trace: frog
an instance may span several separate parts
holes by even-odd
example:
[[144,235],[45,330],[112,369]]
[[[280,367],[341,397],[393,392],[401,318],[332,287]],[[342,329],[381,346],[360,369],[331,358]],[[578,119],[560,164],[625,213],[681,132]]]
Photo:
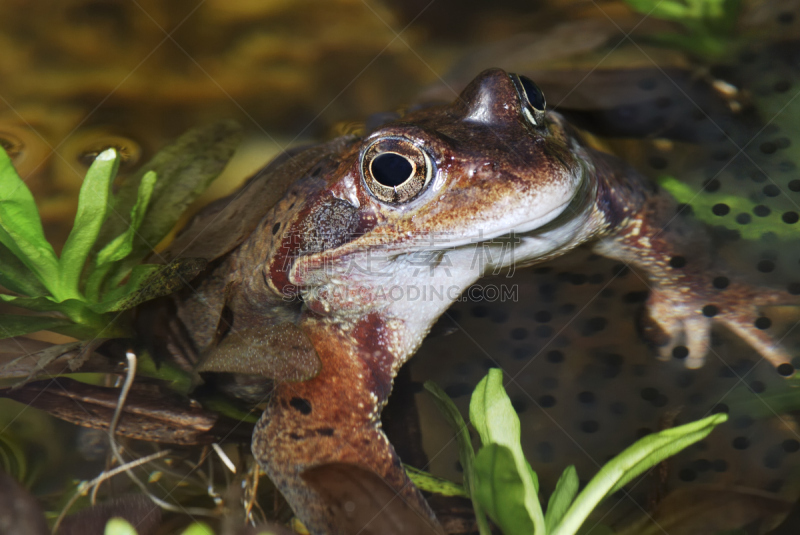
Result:
[[382,429],[380,418],[399,368],[411,358],[435,322],[461,294],[486,273],[544,263],[580,246],[622,262],[647,279],[650,289],[642,331],[662,359],[683,347],[687,368],[701,367],[709,351],[711,325],[720,323],[740,336],[776,367],[791,372],[790,354],[758,326],[759,307],[797,302],[785,291],[762,288],[732,276],[709,254],[711,238],[703,226],[679,214],[679,205],[664,190],[616,157],[597,149],[556,111],[548,110],[542,90],[527,77],[492,68],[479,74],[453,102],[411,110],[361,136],[349,135],[286,154],[260,171],[235,196],[212,205],[184,231],[164,253],[164,259],[201,255],[212,260],[205,272],[173,300],[171,315],[164,323],[171,351],[194,363],[198,371],[269,377],[266,407],[254,431],[251,452],[311,534],[346,533],[339,516],[304,475],[317,466],[340,463],[373,472],[436,533],[443,532],[425,498],[412,483]]

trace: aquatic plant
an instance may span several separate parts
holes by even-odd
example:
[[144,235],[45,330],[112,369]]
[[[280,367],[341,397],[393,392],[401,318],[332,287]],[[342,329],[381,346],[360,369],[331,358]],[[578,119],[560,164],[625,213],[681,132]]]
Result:
[[701,57],[720,57],[732,52],[730,47],[734,39],[734,32],[742,0],[624,0],[632,9],[649,17],[675,22],[685,28],[685,33],[660,33],[649,37],[655,42],[667,46],[681,49]]
[[120,164],[120,153],[112,147],[100,152],[88,170],[80,191],[77,212],[72,229],[59,257],[44,235],[42,224],[33,196],[14,168],[7,153],[0,148],[0,285],[15,294],[0,294],[2,302],[39,313],[34,315],[0,314],[0,339],[48,330],[82,339],[109,338],[131,334],[120,313],[146,301],[172,292],[184,281],[199,272],[206,263],[201,259],[178,259],[166,265],[141,263],[171,230],[185,209],[216,178],[232,155],[239,138],[239,127],[233,123],[221,123],[191,131],[160,153],[135,176],[125,180],[115,195],[111,190]]
[[[136,529],[128,522],[121,518],[112,518],[107,523],[104,530],[104,535],[137,535]],[[214,535],[213,531],[207,524],[200,522],[195,522],[182,531],[180,535]],[[258,535],[271,535],[266,530]]]
[[437,404],[456,432],[464,474],[464,486],[472,499],[481,535],[491,533],[486,516],[492,519],[506,535],[545,535],[572,535],[578,533],[591,512],[607,497],[621,489],[628,483],[665,459],[708,436],[715,427],[727,420],[727,415],[722,413],[646,436],[606,463],[580,492],[578,476],[574,466],[566,467],[544,509],[540,503],[538,477],[525,458],[521,447],[519,419],[502,384],[503,372],[495,367],[481,380],[472,395],[469,412],[472,425],[478,432],[483,447],[475,454],[465,422],[447,394],[432,382],[426,383],[425,388],[434,395]]

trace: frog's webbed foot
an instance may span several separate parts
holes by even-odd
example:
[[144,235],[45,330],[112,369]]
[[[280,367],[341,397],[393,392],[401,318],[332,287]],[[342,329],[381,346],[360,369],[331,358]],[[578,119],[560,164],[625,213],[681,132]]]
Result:
[[725,277],[707,278],[703,276],[699,284],[676,286],[670,285],[653,287],[647,302],[647,313],[642,324],[644,337],[657,346],[660,357],[665,360],[676,357],[685,359],[687,368],[700,368],[710,352],[711,328],[713,324],[723,325],[750,345],[785,375],[792,374],[791,356],[781,344],[769,333],[771,322],[762,312],[761,307],[777,305],[800,305],[800,298],[785,292],[730,280]]

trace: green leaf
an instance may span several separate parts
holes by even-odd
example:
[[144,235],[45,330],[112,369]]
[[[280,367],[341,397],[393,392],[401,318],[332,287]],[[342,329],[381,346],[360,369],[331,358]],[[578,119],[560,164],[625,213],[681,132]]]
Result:
[[649,35],[648,40],[663,46],[684,50],[707,59],[709,56],[719,58],[729,57],[736,49],[737,39],[734,35],[740,13],[741,0],[686,0],[685,2],[672,0],[624,0],[632,9],[649,17],[672,21],[683,26],[684,32],[661,33]]
[[484,445],[495,443],[503,444],[512,449],[520,443],[520,426],[519,419],[502,385],[502,371],[497,368],[489,369],[489,374],[480,381],[472,395],[470,406],[470,421],[477,430]]
[[141,225],[153,192],[157,177],[155,172],[149,171],[143,177],[139,185],[137,199],[131,211],[130,218],[130,223],[126,231],[119,235],[98,252],[96,262],[98,266],[111,262],[121,260],[131,253],[133,245],[133,241],[136,234]]
[[480,535],[491,535],[491,529],[486,518],[484,511],[477,499],[477,479],[475,473],[475,454],[466,423],[455,405],[447,394],[437,385],[433,381],[428,381],[423,385],[433,396],[434,401],[442,414],[456,433],[460,459],[463,468],[464,486],[472,500]]
[[547,527],[547,533],[551,532],[561,521],[576,495],[579,488],[579,480],[574,465],[570,465],[564,471],[558,481],[555,489],[553,493],[550,497],[545,515],[545,523]]
[[[261,419],[261,412],[256,407],[249,411],[234,402],[231,397],[219,394],[211,396],[198,398],[204,408],[210,410],[232,419],[255,424]],[[196,386],[190,375],[189,375],[186,388],[173,382],[170,387],[186,395]],[[164,368],[163,363],[159,372]],[[183,390],[178,390],[183,387]]]
[[41,316],[33,316],[6,314],[0,315],[0,339],[8,338],[45,330],[52,330],[53,328],[71,326],[75,324],[68,319],[64,318]]
[[615,475],[621,472],[622,476],[610,490],[609,494],[617,491],[640,474],[664,460],[708,436],[715,427],[727,420],[727,414],[721,413],[703,419],[659,432],[642,438],[606,464],[593,480],[600,476],[604,469],[608,469],[606,475]]
[[125,231],[110,242],[102,249],[98,253],[86,282],[84,292],[89,300],[96,303],[103,300],[103,294],[111,284],[129,274],[131,267],[120,266],[115,263],[122,260],[132,252],[133,241],[142,222],[151,198],[157,177],[153,171],[148,171],[140,181],[136,202],[131,210],[130,219],[130,224]]
[[52,292],[57,283],[58,263],[54,250],[45,238],[39,214],[32,195],[18,175],[5,151],[0,146],[0,242],[30,270],[42,284]]
[[0,244],[0,285],[14,292],[29,296],[37,296],[44,295],[48,293],[47,289],[39,282],[29,268],[28,268],[4,245]]
[[416,486],[421,490],[438,494],[445,496],[456,496],[468,498],[469,495],[463,486],[448,480],[434,476],[427,472],[420,470],[409,465],[404,465],[405,470],[412,482]]
[[140,184],[147,172],[154,171],[158,176],[145,217],[133,241],[131,252],[126,260],[126,265],[131,266],[151,253],[154,247],[169,233],[188,205],[196,199],[221,172],[232,156],[241,138],[241,128],[232,120],[192,130],[180,137],[176,142],[162,150],[134,176],[124,182],[114,200],[114,211],[105,223],[98,242],[98,248],[102,248],[119,235],[126,231],[131,224],[130,216],[139,197]]
[[54,295],[59,300],[81,298],[79,286],[82,272],[90,251],[95,243],[108,209],[111,183],[116,175],[120,159],[118,152],[114,149],[107,149],[98,155],[88,170],[80,190],[78,207],[73,226],[64,246],[59,263],[59,293]]
[[595,507],[608,495],[614,492],[648,469],[692,444],[703,439],[718,425],[727,420],[727,414],[719,413],[701,420],[649,435],[641,439],[604,465],[578,496],[565,514],[563,520],[551,534],[556,535],[571,535],[575,533]]
[[528,491],[527,483],[523,480],[522,473],[518,470],[516,457],[509,448],[500,444],[493,443],[484,446],[479,452],[475,461],[475,468],[479,483],[476,495],[477,500],[493,520],[501,529],[504,535],[545,535],[544,531],[535,531],[533,518],[529,513],[526,502]]
[[206,260],[188,258],[186,259],[179,259],[166,265],[146,264],[137,265],[133,267],[128,282],[123,286],[110,291],[101,303],[90,305],[91,309],[98,313],[103,313],[126,310],[146,301],[169,294],[179,288],[205,268]]
[[113,322],[110,317],[101,315],[91,310],[85,302],[71,299],[59,302],[47,297],[19,297],[0,294],[0,300],[15,306],[41,312],[58,312],[65,315],[70,321],[67,325],[53,327],[48,330],[84,339],[100,336],[108,338],[123,336],[128,334]]
[[104,535],[137,535],[137,532],[130,523],[121,518],[116,517],[110,519],[106,524],[104,531]]
[[679,21],[690,15],[690,8],[685,4],[671,0],[624,0],[634,11],[647,14],[655,18],[659,18],[667,20],[675,20]]
[[110,262],[99,266],[93,263],[89,271],[88,276],[84,285],[84,294],[90,303],[98,303],[102,298],[104,291],[109,284],[113,284],[112,278],[112,273],[115,267],[119,267],[116,263]]
[[[157,364],[146,350],[138,354],[137,374],[147,377],[151,377],[165,382],[167,387],[187,397],[194,386],[192,373],[186,371],[178,366],[174,363],[166,360]],[[215,410],[217,409],[213,407],[206,407]],[[232,398],[224,398],[229,401]],[[203,405],[206,406],[204,399]]]
[[75,300],[69,300],[61,302],[56,301],[51,297],[44,296],[34,297],[25,297],[0,294],[0,300],[17,307],[23,308],[40,312],[59,312],[66,313],[74,311],[77,308],[83,306],[82,302]]
[[183,531],[181,535],[214,535],[214,531],[206,524],[202,522],[195,522],[189,526]]
[[722,57],[729,53],[735,43],[732,38],[711,34],[701,31],[697,31],[686,35],[674,33],[657,33],[649,36],[648,40],[665,47],[680,49],[690,52],[696,55],[705,55],[717,58]]
[[[129,308],[148,299],[139,300],[135,298],[138,292],[146,289],[152,277],[157,277],[157,275],[165,266],[153,264],[142,264],[133,267],[128,281],[122,286],[114,289],[108,292],[101,302],[90,305],[93,310],[99,313],[104,313],[122,310]],[[127,305],[133,303],[130,307]]]
[[509,449],[515,460],[515,469],[524,486],[524,502],[527,513],[533,521],[537,535],[544,535],[546,531],[543,515],[538,497],[538,482],[535,474],[525,459],[520,442],[520,426],[519,419],[502,385],[503,375],[501,369],[493,368],[480,382],[473,393],[470,404],[470,420],[478,432],[484,445],[499,444]]
[[82,318],[87,314],[91,315],[95,314],[86,307],[86,303],[82,301],[72,299],[63,301],[56,301],[51,297],[42,296],[38,297],[20,297],[5,295],[0,295],[1,300],[13,306],[41,312],[59,312],[65,315],[74,321],[78,322],[82,321],[89,322],[88,318]]
[[537,474],[526,460],[526,466],[528,470],[529,475],[533,484],[534,490],[537,496],[539,491],[539,483]]
[[30,488],[34,482],[35,474],[29,468],[31,464],[29,461],[27,452],[31,449],[23,440],[14,433],[4,433],[0,435],[0,472],[4,472],[12,477],[26,487]]
[[739,2],[728,0],[689,0],[685,3],[673,0],[624,0],[628,5],[637,12],[644,13],[654,18],[675,21],[686,25],[688,21],[702,21],[707,24],[730,24],[731,18],[735,19],[738,12]]

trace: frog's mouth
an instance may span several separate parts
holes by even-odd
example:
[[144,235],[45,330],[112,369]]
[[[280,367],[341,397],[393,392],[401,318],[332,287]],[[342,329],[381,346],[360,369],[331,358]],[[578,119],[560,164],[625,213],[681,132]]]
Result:
[[[562,202],[553,206],[547,211],[529,219],[519,218],[505,225],[501,221],[497,228],[459,236],[453,236],[451,240],[442,239],[440,247],[432,247],[428,249],[438,249],[442,250],[488,244],[528,238],[536,238],[546,235],[553,235],[554,239],[560,230],[570,227],[573,221],[579,220],[591,210],[590,206],[595,193],[595,187],[593,181],[587,179],[589,172],[587,165],[584,161],[579,160],[579,167],[571,172],[576,175],[575,187],[570,195]],[[510,215],[506,220],[513,219]]]
[[596,194],[594,182],[587,179],[589,169],[586,163],[581,161],[580,166],[575,173],[578,178],[576,186],[572,194],[561,203],[553,206],[546,213],[540,213],[535,217],[498,228],[481,236],[462,236],[450,241],[444,241],[440,247],[428,247],[428,253],[435,252],[444,255],[450,251],[461,255],[461,262],[465,258],[470,257],[470,270],[474,269],[475,259],[479,256],[487,269],[496,269],[527,266],[546,260],[553,253],[570,249],[581,243],[595,232],[592,204]]
[[578,185],[573,194],[568,200],[549,212],[544,216],[523,225],[522,229],[516,229],[512,231],[525,236],[531,236],[548,233],[563,227],[570,221],[575,219],[588,211],[595,196],[596,187],[593,181],[587,179],[588,171],[586,162],[580,161],[580,177]]

